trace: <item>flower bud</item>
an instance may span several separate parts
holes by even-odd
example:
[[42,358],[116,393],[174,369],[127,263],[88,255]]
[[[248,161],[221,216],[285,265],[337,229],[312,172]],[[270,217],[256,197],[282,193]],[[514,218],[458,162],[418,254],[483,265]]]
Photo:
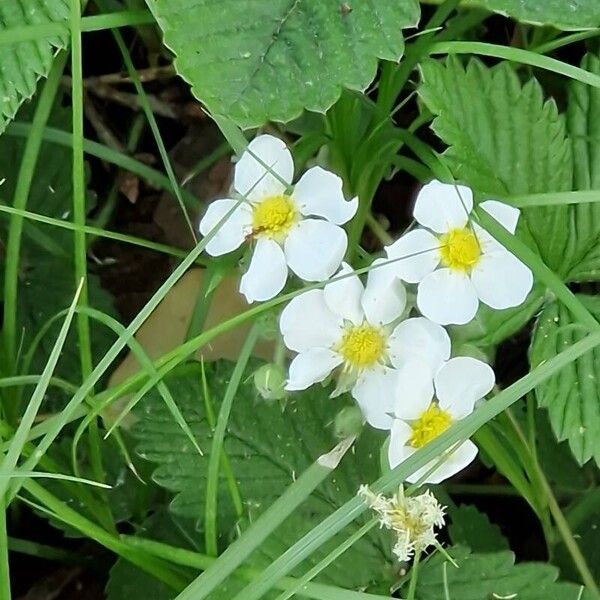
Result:
[[364,423],[364,419],[361,411],[359,407],[355,405],[342,408],[337,414],[334,421],[334,434],[336,438],[343,439],[347,437],[359,434],[362,429]]
[[255,387],[259,395],[265,400],[272,401],[284,399],[288,394],[285,390],[286,378],[286,374],[280,366],[268,362],[255,371],[253,378]]

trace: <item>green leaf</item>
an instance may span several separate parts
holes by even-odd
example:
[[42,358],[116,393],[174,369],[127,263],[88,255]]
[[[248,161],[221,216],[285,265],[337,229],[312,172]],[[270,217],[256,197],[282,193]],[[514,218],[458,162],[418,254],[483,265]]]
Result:
[[[592,350],[565,367],[559,375],[554,376],[535,388],[535,396],[539,406],[547,408],[551,424],[558,441],[567,439],[572,452],[579,464],[583,464],[592,458],[600,465],[600,395],[598,385],[600,374],[600,351]],[[552,303],[540,314],[534,332],[530,354],[530,365],[534,368],[554,356],[585,336],[587,332],[584,328],[576,324],[567,310],[557,303]],[[578,297],[596,317],[600,317],[600,298],[584,296]]]
[[509,548],[507,540],[503,535],[498,525],[491,523],[487,515],[479,511],[475,506],[469,505],[462,505],[454,509],[449,510],[449,514],[451,521],[448,531],[452,541],[455,545],[463,545],[468,547],[475,552],[492,552],[500,550],[505,550]]
[[364,90],[375,78],[378,58],[399,61],[404,51],[402,28],[416,26],[420,12],[417,0],[383,0],[345,3],[338,0],[255,0],[251,2],[212,0],[146,0],[164,33],[165,44],[175,52],[177,70],[192,86],[194,94],[214,113],[227,116],[244,128],[259,126],[269,120],[288,121],[298,116],[303,108],[323,113],[339,98],[342,88]]
[[[9,121],[13,119],[19,107],[24,100],[33,97],[39,77],[48,75],[56,48],[66,48],[67,34],[61,36],[30,41],[25,41],[1,45],[2,65],[0,72],[0,133],[2,133]],[[69,0],[3,0],[0,4],[0,33],[30,25],[36,25],[58,21],[66,21],[69,15]]]
[[[570,190],[572,182],[571,146],[565,132],[565,123],[552,100],[545,101],[540,84],[533,78],[523,85],[509,64],[504,62],[490,69],[478,60],[470,60],[465,68],[457,58],[449,57],[445,62],[429,60],[422,64],[422,83],[419,90],[421,98],[436,117],[432,125],[433,130],[449,147],[443,154],[456,178],[488,196]],[[567,206],[529,208],[523,211],[520,228],[527,226],[546,264],[560,274],[565,274],[569,266],[567,221],[569,213]]]
[[[340,404],[320,390],[294,395],[283,413],[278,403],[257,402],[251,381],[240,386],[233,408],[224,445],[247,512],[240,525],[254,518],[276,499],[295,477],[335,444],[331,426]],[[153,476],[154,482],[176,493],[170,508],[175,515],[191,518],[201,527],[204,509],[208,455],[200,456],[174,421],[156,392],[150,392],[141,404],[132,433],[139,440],[138,454],[159,465]],[[354,452],[349,452],[331,478],[251,556],[253,566],[266,567],[285,549],[354,494],[361,483],[372,480],[378,472],[378,453],[371,450],[382,442],[374,440],[375,432],[365,430]],[[323,573],[323,581],[347,588],[365,586],[381,577],[389,558],[390,540],[385,531],[373,530]],[[192,365],[179,370],[167,383],[201,447],[210,448],[211,431],[207,423],[199,369]],[[221,472],[219,496],[219,523],[222,540],[232,534],[235,518],[225,479]],[[212,400],[216,403],[222,398],[232,367],[230,363],[211,364],[207,374]],[[310,559],[312,567],[343,538],[339,537]]]
[[[573,143],[574,177],[574,188],[578,190],[600,189],[600,90],[571,80],[569,87],[569,101],[567,115],[567,127]],[[568,275],[571,281],[590,281],[600,279],[600,203],[585,203],[571,206],[572,216],[570,223],[571,239],[574,245],[572,267]],[[600,58],[588,53],[583,59],[581,67],[593,73],[600,74]]]
[[[514,554],[508,551],[480,554],[471,554],[468,549],[461,547],[454,547],[449,552],[459,564],[458,569],[448,563],[444,566],[445,558],[439,553],[423,564],[419,572],[416,595],[416,600],[483,600],[495,598],[526,600],[591,600],[592,596],[586,593],[580,596],[581,587],[570,583],[557,583],[558,569],[550,565],[538,563],[526,563],[514,564]],[[446,578],[449,595],[444,590]]]
[[600,26],[600,6],[596,0],[545,0],[541,2],[537,0],[479,0],[478,3],[493,11],[509,16],[521,21],[542,25],[551,25],[563,29],[587,29]]

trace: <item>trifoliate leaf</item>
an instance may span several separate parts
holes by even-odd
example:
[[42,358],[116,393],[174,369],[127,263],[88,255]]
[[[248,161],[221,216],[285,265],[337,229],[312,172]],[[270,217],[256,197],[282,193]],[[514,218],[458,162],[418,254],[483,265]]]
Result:
[[462,505],[448,511],[450,522],[448,529],[452,542],[456,545],[468,546],[473,552],[491,552],[509,549],[507,540],[503,535],[498,525],[491,523],[487,515],[479,511],[474,505]]
[[[2,133],[8,123],[15,115],[19,107],[24,100],[33,96],[39,78],[48,74],[57,48],[65,48],[68,37],[66,26],[63,34],[49,38],[41,35],[38,40],[14,42],[2,45],[2,67],[0,71],[0,133]],[[61,21],[65,22],[69,15],[69,0],[5,0],[0,3],[0,35],[28,26]]]
[[[600,90],[572,80],[569,84],[569,101],[567,115],[567,127],[572,140],[573,148],[574,183],[576,190],[600,189]],[[591,281],[600,279],[600,204],[596,203],[575,204],[571,208],[572,216],[569,223],[573,257],[572,266],[568,276],[571,281]],[[600,59],[596,55],[588,54],[583,59],[581,67],[596,74],[600,74]]]
[[[504,62],[490,69],[478,60],[470,60],[465,69],[457,58],[451,57],[443,62],[431,60],[422,63],[422,83],[419,90],[421,98],[436,117],[431,127],[449,147],[444,155],[456,178],[489,197],[517,194],[570,190],[572,182],[571,146],[565,132],[565,123],[552,100],[545,101],[540,84],[533,78],[523,85],[510,65]],[[566,206],[528,208],[524,212],[519,227],[527,226],[546,264],[562,275],[566,274],[570,265],[568,219],[570,209]]]
[[450,599],[471,600],[504,599],[519,600],[591,600],[591,594],[581,593],[581,587],[570,583],[557,583],[558,569],[548,564],[534,563],[526,563],[514,564],[515,558],[513,553],[508,551],[479,554],[471,554],[469,550],[463,547],[454,547],[449,552],[458,564],[458,569],[448,563],[442,554],[438,553],[419,568],[416,592],[416,600],[444,600]]
[[[323,389],[293,395],[282,412],[279,403],[257,401],[251,377],[238,390],[229,423],[224,446],[244,504],[244,514],[238,525],[242,526],[267,508],[300,473],[322,454],[337,444],[333,432],[333,420],[340,407],[339,401],[329,399]],[[154,482],[176,493],[170,508],[174,514],[194,519],[201,529],[204,516],[207,471],[212,433],[208,424],[199,368],[193,365],[185,367],[167,380],[167,384],[205,454],[201,457],[175,422],[155,391],[145,397],[137,413],[138,420],[131,430],[139,442],[137,454],[159,465],[153,476]],[[292,543],[356,493],[360,484],[372,480],[378,472],[378,455],[373,449],[381,444],[373,432],[365,429],[356,448],[348,453],[334,473],[251,557],[252,565],[265,567]],[[364,586],[381,578],[389,557],[391,541],[386,532],[373,530],[323,573],[324,580],[348,588]],[[225,477],[221,471],[218,496],[219,528],[223,542],[231,536],[236,520]],[[217,411],[232,370],[231,363],[222,362],[209,365],[207,375],[211,399]],[[311,557],[313,564],[342,539],[339,535],[333,543]],[[257,367],[253,364],[248,375]]]
[[[547,408],[551,424],[557,439],[561,441],[566,439],[576,460],[582,464],[593,458],[600,466],[600,396],[598,382],[600,375],[600,350],[594,348],[563,368],[556,374],[535,388],[535,396],[539,406]],[[530,354],[530,363],[532,369],[553,357],[584,337],[588,333],[586,329],[576,324],[567,309],[556,302],[546,307],[539,317],[535,329]],[[596,317],[600,317],[600,299],[596,297],[579,296],[579,298]]]
[[328,0],[264,0],[225,2],[221,0],[146,0],[164,33],[165,44],[177,55],[176,66],[178,73],[191,84],[194,94],[214,113],[227,116],[244,128],[258,126],[269,120],[288,121],[298,116],[303,109],[324,112],[339,98],[342,88],[363,90],[374,80],[378,58],[399,61],[405,48],[401,29],[416,26],[420,12],[417,0],[380,0],[376,2]]
[[552,25],[558,28],[569,30],[574,29],[587,29],[600,26],[600,6],[596,0],[543,0],[543,3],[538,0],[479,0],[478,3],[493,11],[506,15],[521,21],[542,25]]

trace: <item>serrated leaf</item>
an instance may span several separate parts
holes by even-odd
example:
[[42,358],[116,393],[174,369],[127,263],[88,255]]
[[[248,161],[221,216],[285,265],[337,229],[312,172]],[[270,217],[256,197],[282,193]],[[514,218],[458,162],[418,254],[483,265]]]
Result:
[[448,530],[453,544],[467,546],[474,552],[492,552],[500,550],[507,550],[509,546],[498,525],[491,523],[487,515],[481,512],[474,505],[462,505],[449,511],[450,523]]
[[[340,405],[318,390],[295,395],[289,401],[283,413],[278,403],[269,404],[257,401],[252,382],[247,380],[238,390],[224,443],[247,513],[239,526],[254,518],[271,504],[293,480],[319,456],[336,445],[330,426]],[[194,519],[202,528],[208,459],[208,453],[201,457],[176,424],[156,393],[151,391],[144,399],[137,413],[138,420],[131,431],[138,440],[137,454],[159,465],[153,476],[154,482],[176,493],[170,508],[174,514]],[[354,452],[348,453],[332,477],[313,494],[251,557],[252,564],[264,568],[285,549],[356,492],[360,484],[373,479],[378,470],[378,453],[372,450],[382,442],[374,440],[376,433],[365,431]],[[323,580],[346,588],[365,586],[381,577],[389,556],[390,540],[385,532],[376,529],[366,536],[323,573]],[[190,364],[168,380],[168,385],[184,417],[189,424],[201,447],[209,449],[212,432],[207,424],[199,368]],[[223,474],[221,474],[218,504],[221,539],[226,540],[232,533],[235,517]],[[220,402],[232,369],[231,363],[220,362],[209,365],[207,377],[213,402]],[[313,565],[344,538],[339,536],[310,558]]]
[[382,0],[344,3],[339,0],[255,0],[251,2],[212,0],[146,0],[164,33],[165,44],[175,52],[177,72],[191,84],[195,95],[214,113],[227,116],[244,128],[258,126],[269,120],[288,121],[298,116],[304,108],[322,113],[337,100],[343,88],[363,90],[374,80],[378,58],[399,61],[404,49],[402,28],[416,26],[420,12],[417,0]]
[[514,18],[521,21],[542,25],[551,25],[563,29],[587,29],[600,26],[600,6],[596,0],[543,0],[543,3],[538,0],[479,0],[479,4],[491,10]]
[[[600,189],[600,90],[571,80],[569,84],[569,101],[567,115],[567,125],[573,146],[574,174],[574,186],[576,190]],[[573,265],[568,275],[571,281],[590,281],[600,279],[600,205],[596,203],[586,203],[571,206],[572,216],[570,221],[571,237],[573,245]],[[588,54],[582,60],[581,67],[593,73],[600,74],[600,59],[596,55]]]
[[[2,133],[9,121],[13,119],[22,102],[33,96],[39,78],[48,74],[56,49],[65,47],[68,37],[65,29],[65,35],[48,38],[44,37],[38,40],[1,45],[2,65],[0,72],[0,133]],[[66,21],[69,15],[69,0],[3,0],[0,4],[0,34],[7,30],[57,21]]]
[[[508,551],[480,554],[471,554],[465,547],[454,547],[449,552],[458,563],[460,568],[455,568],[447,562],[444,568],[445,557],[438,553],[420,567],[417,585],[416,600],[483,600],[497,598],[525,600],[591,600],[591,594],[584,593],[580,595],[581,587],[571,583],[557,583],[558,569],[550,565],[539,563],[526,563],[514,564],[515,558],[513,553]],[[449,595],[444,590],[446,581]]]
[[[523,85],[509,64],[504,62],[490,69],[477,59],[470,60],[465,68],[457,58],[451,57],[444,62],[431,60],[422,63],[422,83],[419,89],[420,96],[436,117],[431,127],[449,147],[443,154],[456,177],[487,196],[570,190],[572,182],[572,163],[570,142],[566,136],[564,120],[552,100],[545,101],[540,84],[533,78]],[[565,274],[570,264],[568,253],[568,230],[565,226],[570,211],[567,206],[529,208],[523,211],[520,227],[527,226],[546,264],[561,274]]]
[[[595,349],[586,353],[563,368],[559,374],[550,378],[535,388],[535,396],[539,406],[547,408],[551,424],[558,441],[567,439],[572,452],[579,464],[583,464],[592,458],[600,465],[600,394],[598,384],[600,365],[600,350]],[[546,307],[539,317],[534,332],[530,354],[530,363],[532,368],[555,356],[586,335],[587,331],[575,323],[567,309],[557,303],[553,303]],[[578,297],[596,317],[600,317],[600,298],[585,296]]]

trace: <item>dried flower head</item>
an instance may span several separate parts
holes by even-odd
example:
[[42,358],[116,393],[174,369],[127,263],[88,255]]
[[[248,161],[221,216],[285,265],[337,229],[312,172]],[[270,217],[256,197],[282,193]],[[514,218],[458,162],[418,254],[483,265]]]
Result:
[[444,516],[445,507],[441,506],[429,490],[417,496],[405,497],[401,487],[398,493],[389,498],[382,495],[373,493],[366,484],[359,487],[358,495],[364,498],[372,510],[378,514],[380,526],[392,530],[396,535],[396,542],[392,550],[400,561],[407,561],[416,553],[420,553],[432,545],[437,544],[434,527],[442,527],[445,522]]

